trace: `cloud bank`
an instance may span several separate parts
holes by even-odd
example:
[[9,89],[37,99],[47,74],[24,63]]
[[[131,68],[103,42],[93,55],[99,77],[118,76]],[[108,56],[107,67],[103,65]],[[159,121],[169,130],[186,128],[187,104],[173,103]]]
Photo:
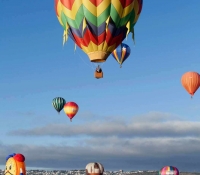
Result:
[[[100,120],[88,121],[84,123],[71,125],[61,124],[49,124],[45,126],[28,129],[23,129],[11,131],[8,134],[9,137],[28,137],[33,140],[33,144],[26,144],[6,145],[2,143],[0,150],[0,159],[5,160],[5,153],[9,153],[14,151],[23,153],[26,157],[27,165],[34,167],[40,167],[70,169],[84,169],[87,163],[95,161],[98,161],[104,164],[105,169],[130,169],[134,170],[141,169],[150,169],[159,170],[162,166],[169,165],[173,165],[180,169],[180,171],[187,171],[200,170],[198,162],[200,162],[200,122],[181,121],[178,116],[164,113],[152,112],[151,113],[137,117],[133,117],[131,121],[128,122],[121,119]],[[38,137],[44,140],[50,138],[54,139],[58,138],[66,142],[54,145],[53,140],[51,145],[43,145],[37,142]],[[69,140],[73,138],[74,140],[73,145]],[[0,163],[3,164],[4,160]]]

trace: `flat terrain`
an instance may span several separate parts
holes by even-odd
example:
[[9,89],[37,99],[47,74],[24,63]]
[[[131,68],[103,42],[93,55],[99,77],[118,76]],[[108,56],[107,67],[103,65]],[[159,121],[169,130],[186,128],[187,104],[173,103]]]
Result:
[[[54,170],[50,171],[40,170],[27,170],[27,175],[85,175],[85,171],[83,170],[78,170],[80,171],[76,170],[69,171],[61,170]],[[158,171],[151,172],[145,171],[141,172],[133,171],[128,172],[114,171],[106,171],[105,170],[104,175],[158,175]],[[200,172],[180,172],[180,175],[200,175]],[[0,170],[0,175],[2,175],[4,174],[3,170]]]

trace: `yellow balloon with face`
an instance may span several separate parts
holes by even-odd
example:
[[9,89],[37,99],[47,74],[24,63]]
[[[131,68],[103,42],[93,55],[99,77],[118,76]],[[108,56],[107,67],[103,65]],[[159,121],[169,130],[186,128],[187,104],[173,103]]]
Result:
[[11,154],[13,155],[9,155],[7,158],[7,159],[4,175],[26,175],[26,171],[25,158],[22,154]]

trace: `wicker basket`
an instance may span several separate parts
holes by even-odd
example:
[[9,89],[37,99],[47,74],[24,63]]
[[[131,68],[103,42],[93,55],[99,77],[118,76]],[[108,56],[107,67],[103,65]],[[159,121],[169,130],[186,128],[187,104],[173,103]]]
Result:
[[100,72],[95,71],[94,76],[95,78],[100,79],[98,78],[103,78],[103,72],[102,71]]

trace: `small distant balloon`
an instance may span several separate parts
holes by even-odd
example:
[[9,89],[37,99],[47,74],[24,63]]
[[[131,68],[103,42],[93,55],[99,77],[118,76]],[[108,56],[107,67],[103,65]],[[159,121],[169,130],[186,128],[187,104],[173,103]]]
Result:
[[52,104],[54,108],[55,108],[58,113],[60,113],[60,112],[63,108],[66,102],[64,98],[60,97],[56,97],[55,99],[54,97]]
[[64,111],[66,114],[70,119],[71,122],[72,120],[72,119],[76,114],[77,113],[79,108],[77,104],[74,102],[69,102],[65,104],[64,107]]
[[131,52],[131,50],[129,46],[127,44],[121,43],[112,53],[112,55],[115,59],[120,65],[121,68],[123,63],[127,58],[128,58]]
[[182,76],[181,81],[182,85],[185,89],[191,96],[191,99],[192,97],[198,89],[200,84],[200,75],[196,72],[187,72]]
[[6,158],[6,165],[4,175],[26,175],[26,170],[25,159],[24,155],[23,155],[19,153],[16,154],[14,153],[9,155]]
[[179,175],[179,171],[176,167],[172,166],[167,166],[163,167],[159,172],[159,175]]
[[86,171],[86,175],[103,175],[104,169],[103,165],[101,163],[93,162],[95,163],[91,163],[87,164],[85,169]]

